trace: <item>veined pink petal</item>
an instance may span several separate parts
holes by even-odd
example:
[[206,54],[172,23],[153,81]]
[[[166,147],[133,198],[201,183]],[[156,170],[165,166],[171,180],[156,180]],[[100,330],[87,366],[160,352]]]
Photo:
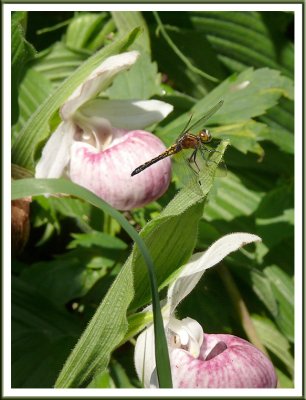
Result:
[[155,136],[149,132],[137,130],[129,132],[119,139],[116,140],[114,145],[102,151],[100,151],[89,145],[81,142],[75,142],[72,146],[71,151],[70,172],[70,179],[92,191],[114,207],[121,210],[128,210],[142,206],[159,198],[167,189],[169,185],[171,177],[171,163],[170,159],[165,159],[157,163],[136,176],[131,177],[131,172],[138,166],[154,157],[165,150],[164,144]]
[[205,338],[201,348],[201,352],[199,358],[194,358],[187,351],[180,349],[172,349],[170,357],[173,384],[175,388],[275,388],[277,384],[277,379],[273,365],[267,357],[255,347],[248,342],[236,336],[224,334],[205,334]]

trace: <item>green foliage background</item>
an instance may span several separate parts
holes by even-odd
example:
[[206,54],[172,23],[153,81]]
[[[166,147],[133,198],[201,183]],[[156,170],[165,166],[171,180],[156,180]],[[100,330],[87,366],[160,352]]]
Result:
[[[31,175],[42,145],[59,121],[57,110],[60,104],[53,103],[54,111],[48,108],[47,97],[61,99],[55,93],[67,96],[67,79],[76,84],[81,75],[71,78],[71,74],[80,66],[84,76],[99,58],[98,50],[108,45],[109,53],[121,51],[124,47],[137,48],[142,56],[131,70],[119,76],[105,94],[110,98],[159,98],[174,105],[174,112],[153,130],[168,145],[172,144],[185,122],[190,109],[199,116],[223,97],[225,106],[208,121],[215,138],[231,140],[224,156],[228,171],[226,178],[215,180],[204,205],[181,194],[172,200],[179,185],[175,179],[166,194],[157,201],[141,209],[132,210],[127,216],[131,224],[140,229],[155,262],[160,289],[165,287],[173,274],[188,258],[192,252],[205,250],[213,241],[230,232],[243,231],[258,234],[263,243],[228,256],[222,267],[229,271],[240,297],[244,302],[257,337],[267,350],[275,366],[281,387],[293,387],[294,335],[293,275],[294,271],[294,167],[293,72],[294,66],[293,13],[283,12],[160,12],[157,16],[150,12],[76,13],[52,12],[18,13],[12,16],[12,109],[13,177],[21,166],[24,173]],[[94,348],[92,354],[94,367],[88,376],[81,353],[74,360],[76,372],[74,376],[70,365],[57,383],[57,387],[140,387],[133,368],[133,337],[151,317],[140,309],[151,300],[146,274],[140,255],[134,250],[129,258],[133,244],[117,222],[89,202],[74,198],[57,198],[36,196],[31,205],[31,229],[28,243],[20,255],[13,254],[12,277],[12,383],[15,388],[53,387],[64,363],[83,332],[94,315],[97,321],[101,309],[111,319],[116,305],[106,305],[101,299],[124,290],[119,281],[133,283],[126,301],[128,328],[118,320],[113,326],[121,332],[121,339],[108,337],[108,352],[102,360]],[[178,311],[180,317],[190,316],[201,323],[206,333],[231,333],[251,340],[248,328],[237,310],[237,301],[232,296],[221,269],[217,267],[205,274],[197,287],[181,305]],[[124,43],[120,39],[140,25],[142,33]],[[160,229],[159,241],[153,240],[153,229]],[[100,320],[93,329],[102,329],[105,322]],[[252,84],[238,91],[247,80]],[[38,115],[42,122],[35,132]]]

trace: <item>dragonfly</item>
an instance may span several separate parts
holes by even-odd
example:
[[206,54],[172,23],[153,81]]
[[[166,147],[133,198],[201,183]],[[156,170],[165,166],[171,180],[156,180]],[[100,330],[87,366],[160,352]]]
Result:
[[[194,174],[198,175],[200,171],[199,163],[197,160],[197,156],[199,153],[208,165],[208,153],[217,152],[217,150],[207,148],[206,144],[212,141],[212,135],[208,129],[202,129],[196,134],[191,133],[203,127],[204,123],[214,114],[218,111],[223,104],[223,100],[221,100],[206,113],[195,122],[190,125],[193,115],[191,116],[175,143],[165,150],[163,153],[139,166],[131,173],[131,176],[137,175],[146,169],[159,161],[176,154],[184,150],[191,149],[192,151],[191,155],[187,158],[185,158],[189,166]],[[223,168],[226,168],[223,162]],[[202,182],[198,181],[200,185]]]

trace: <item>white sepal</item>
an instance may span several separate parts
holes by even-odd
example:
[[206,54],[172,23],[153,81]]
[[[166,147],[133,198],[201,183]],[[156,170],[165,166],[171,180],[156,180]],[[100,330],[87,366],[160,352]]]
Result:
[[207,251],[194,254],[188,263],[183,267],[174,283],[170,285],[167,296],[168,300],[167,301],[170,305],[170,313],[174,312],[177,306],[194,288],[201,278],[206,269],[211,268],[232,252],[237,250],[244,245],[253,242],[262,240],[257,235],[246,233],[233,233],[225,236],[218,240],[209,247]]
[[61,108],[61,115],[64,120],[71,118],[75,112],[80,106],[96,96],[110,85],[117,74],[122,71],[126,70],[132,66],[136,61],[140,53],[136,51],[130,51],[109,57],[98,67],[92,72],[89,76],[73,93]]
[[150,384],[154,384],[151,380],[153,372],[156,366],[155,357],[154,330],[154,327],[155,326],[151,325],[146,329],[138,336],[135,347],[134,358],[135,366],[137,374],[139,379],[145,387],[150,387]]
[[173,106],[167,103],[157,100],[136,101],[126,100],[108,100],[100,98],[97,98],[89,101],[78,109],[78,113],[90,121],[97,120],[101,116],[109,120],[112,126],[129,130],[142,129],[160,121],[166,117],[173,109]]
[[40,159],[36,166],[35,175],[36,178],[58,178],[62,176],[65,169],[70,159],[70,151],[74,136],[76,128],[73,122],[68,121],[66,122],[61,122],[55,131],[51,135],[43,149],[41,158]]

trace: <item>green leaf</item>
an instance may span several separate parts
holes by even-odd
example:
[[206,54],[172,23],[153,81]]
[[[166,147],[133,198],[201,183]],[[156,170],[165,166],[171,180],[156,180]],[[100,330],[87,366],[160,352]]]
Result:
[[278,387],[281,388],[288,388],[293,389],[294,387],[294,383],[292,379],[291,379],[279,369],[275,367],[278,379]]
[[165,15],[169,16],[169,13],[159,12],[158,15],[164,24],[164,28],[169,38],[166,42],[164,35],[160,34],[159,27],[149,23],[149,18],[148,13],[143,13],[147,19],[151,31],[152,45],[152,51],[158,63],[160,70],[163,71],[166,81],[177,90],[196,98],[201,98],[211,90],[216,84],[204,77],[199,71],[203,71],[208,74],[221,80],[226,77],[225,71],[217,57],[215,52],[206,37],[206,35],[192,29],[188,23],[184,24],[182,20],[184,13],[174,13],[176,26],[168,24],[168,20]]
[[95,248],[87,251],[74,250],[62,255],[55,257],[54,260],[35,263],[24,270],[20,276],[23,281],[27,282],[37,289],[41,294],[53,299],[53,303],[64,305],[74,299],[84,296],[93,286],[99,279],[106,275],[109,269],[115,265],[118,258],[118,252],[104,251]]
[[[221,78],[226,76],[225,70],[228,69],[232,72],[241,72],[248,67],[262,68],[267,66],[280,71],[289,78],[293,78],[294,57],[293,44],[288,38],[286,30],[293,22],[293,14],[280,12],[271,13],[263,12],[210,12],[203,12],[169,13],[165,12],[159,14],[167,27],[167,31],[176,36],[174,42],[179,43],[185,54],[193,60],[196,65],[200,65],[199,60],[202,56],[204,65],[209,60],[207,67],[213,68],[209,72]],[[174,54],[169,57],[169,50],[163,50],[163,42],[154,37],[153,46],[154,50],[157,55],[159,64],[162,69],[174,83],[175,87],[183,88],[184,92],[192,94],[197,97],[207,93],[207,83],[192,80],[189,69],[180,68],[180,63]],[[287,122],[293,117],[293,113],[288,114],[287,110],[280,104],[267,112],[259,119],[268,125],[268,129],[260,131],[260,137],[272,141],[285,151],[293,153],[293,126],[288,130]],[[287,94],[289,99],[293,99],[293,85],[291,79],[283,78],[283,84],[288,86]],[[183,38],[188,38],[185,43],[179,41],[180,34]],[[286,121],[285,127],[281,121]],[[208,90],[212,89],[211,85]]]
[[[18,99],[20,112],[18,122],[14,126],[12,130],[12,141],[14,142],[22,130],[26,123],[38,108],[45,100],[49,95],[53,88],[51,82],[43,75],[32,68],[29,68],[26,73],[20,85]],[[39,85],[36,83],[39,82]]]
[[[205,221],[219,220],[224,221],[232,221],[241,216],[249,216],[255,212],[264,194],[264,189],[257,186],[250,187],[250,179],[249,181],[245,175],[242,180],[242,178],[228,170],[227,175],[224,179],[216,181],[215,189],[209,198],[205,208],[204,217]],[[239,230],[243,231],[245,227],[241,226]]]
[[140,12],[117,12],[112,12],[112,16],[119,32],[121,34],[136,27],[141,27],[141,33],[130,48],[140,51],[140,56],[136,63],[129,70],[124,72],[116,77],[112,85],[106,92],[110,99],[148,99],[155,95],[162,95],[162,89],[160,85],[161,79],[156,63],[151,61],[151,57],[150,40],[146,23]]
[[127,11],[116,11],[111,13],[114,21],[118,30],[121,35],[128,31],[136,28],[137,27],[141,27],[141,33],[135,41],[132,48],[139,50],[142,54],[144,52],[150,54],[150,39],[147,25],[141,13],[136,11],[131,12]]
[[76,319],[64,309],[58,307],[48,298],[39,293],[28,284],[17,278],[12,278],[12,387],[17,388],[49,388],[53,387],[57,374],[66,358],[70,349],[76,343],[76,335],[80,335],[80,327]]
[[256,215],[257,232],[262,238],[264,243],[270,248],[276,245],[285,239],[293,237],[294,233],[294,223],[292,219],[292,215],[294,206],[294,202],[293,189],[292,185],[287,185],[283,186],[279,186],[267,193],[259,205]]
[[[286,78],[282,77],[278,71],[271,70],[264,68],[255,71],[250,68],[237,75],[233,75],[224,81],[196,104],[191,110],[193,114],[193,120],[195,121],[205,114],[205,112],[222,99],[224,100],[223,106],[207,121],[206,125],[213,125],[217,124],[222,126],[211,130],[215,137],[230,139],[232,145],[244,151],[251,151],[257,154],[263,155],[263,151],[259,145],[260,135],[265,126],[261,124],[250,121],[251,118],[257,117],[265,113],[268,108],[275,106],[281,96],[289,96]],[[158,131],[158,135],[164,139],[168,144],[173,143],[184,127],[188,119],[188,115],[182,115],[163,128]]]
[[[160,284],[161,289],[170,283],[177,268],[186,263],[191,255],[195,245],[198,233],[198,223],[203,211],[203,196],[207,196],[212,187],[214,180],[210,169],[203,169],[202,193],[200,194],[188,186],[183,189],[179,193],[156,218],[146,224],[141,233],[153,257],[156,270],[157,279]],[[134,284],[136,293],[132,304],[130,308],[133,310],[142,306],[149,301],[148,282],[145,271],[145,267],[137,251],[134,258],[137,265],[137,273]],[[220,162],[220,158],[226,149],[227,143],[222,142],[217,149],[221,152],[216,154],[216,163]],[[213,165],[212,169],[216,169],[218,165]]]
[[23,76],[26,71],[26,65],[29,60],[35,55],[35,49],[25,38],[24,26],[26,25],[27,13],[23,12],[12,12],[11,29],[11,49],[12,53],[11,59],[12,86],[12,97],[11,101],[12,115],[12,124],[16,123],[19,115],[18,102],[18,91],[20,82]]
[[252,315],[252,319],[256,329],[262,342],[266,348],[281,360],[287,369],[292,376],[294,365],[294,360],[290,352],[290,345],[286,338],[279,332],[274,324],[269,320],[267,318],[256,315]]
[[51,117],[72,93],[86,78],[100,63],[108,57],[114,54],[125,50],[134,40],[138,33],[137,28],[124,37],[107,46],[92,56],[85,62],[70,76],[57,89],[36,111],[20,133],[13,146],[12,153],[12,162],[27,168],[33,168],[33,158],[36,145],[47,137],[49,131],[48,122]]
[[265,305],[274,318],[277,316],[278,310],[278,305],[277,300],[274,294],[270,280],[266,278],[266,277],[262,272],[255,269],[249,270],[249,276],[246,277],[250,279],[250,285],[252,289],[257,296]]
[[217,82],[219,80],[214,76],[210,75],[206,72],[204,72],[204,70],[197,68],[182,52],[179,47],[174,42],[169,35],[159,16],[159,14],[155,11],[153,11],[154,18],[156,19],[157,23],[157,29],[161,34],[164,38],[168,45],[179,58],[183,63],[187,69],[189,71],[196,75],[198,75],[207,80],[209,80],[213,82]]
[[[260,68],[264,66],[281,70],[285,75],[293,76],[293,46],[285,35],[285,31],[282,25],[276,22],[278,17],[283,18],[285,13],[281,12],[268,13],[266,12],[246,12],[242,11],[234,12],[218,12],[211,11],[207,12],[192,12],[188,15],[195,29],[206,34],[208,40],[214,48],[219,58],[224,65],[232,71],[242,70],[249,66]],[[286,22],[287,26],[293,19],[293,14],[289,14]]]
[[[95,326],[93,332],[90,327],[84,334],[75,350],[70,356],[58,380],[59,387],[69,387],[74,384],[81,385],[91,378],[94,373],[106,367],[112,350],[127,329],[126,310],[132,299],[133,291],[132,277],[131,270],[125,273],[120,290],[108,293],[104,300],[107,305],[104,310],[104,302],[100,307],[91,321],[90,326]],[[169,357],[162,319],[153,262],[144,243],[136,232],[118,211],[114,209],[90,191],[65,179],[25,179],[12,182],[12,199],[16,199],[46,193],[66,193],[83,198],[87,201],[98,207],[116,219],[137,244],[146,262],[150,279],[154,318],[154,329],[156,341],[156,349],[155,353],[157,364],[157,370],[160,387],[172,387]],[[85,348],[91,349],[87,351],[88,363],[80,362],[84,355]],[[101,346],[105,337],[109,340],[107,345]],[[114,314],[113,304],[118,305],[118,310]],[[115,325],[119,328],[110,335],[110,330],[114,330]]]
[[[94,50],[98,45],[96,38],[99,37],[100,47],[102,46],[103,42],[101,39],[101,33],[103,30],[108,15],[104,12],[101,13],[81,13],[75,16],[70,23],[67,30],[66,35],[65,42],[67,46],[73,49],[90,49]],[[105,34],[104,37],[105,40]]]
[[[62,199],[54,198],[48,198],[47,203],[45,207],[53,212],[59,220],[63,216],[75,219],[77,221],[77,225],[84,231],[91,231],[94,223],[99,222],[99,221],[93,221],[92,215],[93,211],[93,207],[89,204],[79,200],[80,199],[66,198],[60,198]],[[100,223],[99,225],[101,228],[102,224],[103,214],[101,213],[100,217]],[[42,198],[39,198],[38,202],[42,202]]]
[[93,379],[88,386],[88,388],[115,388],[115,385],[113,380],[108,369],[101,373],[96,375]]
[[85,234],[72,234],[73,239],[67,247],[71,249],[79,246],[86,247],[90,247],[95,245],[97,246],[101,246],[106,249],[117,250],[122,250],[127,248],[127,245],[121,240],[117,238],[102,232],[93,231],[93,232]]
[[56,89],[62,82],[73,74],[78,67],[88,58],[88,53],[75,49],[70,48],[66,46],[63,42],[54,42],[56,43],[46,50],[38,54],[32,68],[41,74],[52,83],[53,89]]
[[276,265],[272,265],[264,268],[264,273],[268,278],[270,282],[275,296],[278,303],[278,313],[275,319],[277,325],[286,336],[290,342],[294,343],[294,287],[292,278],[290,277]]
[[123,367],[119,362],[111,360],[113,361],[110,364],[110,371],[114,381],[117,388],[135,388],[135,387],[131,382],[127,374],[127,373]]

